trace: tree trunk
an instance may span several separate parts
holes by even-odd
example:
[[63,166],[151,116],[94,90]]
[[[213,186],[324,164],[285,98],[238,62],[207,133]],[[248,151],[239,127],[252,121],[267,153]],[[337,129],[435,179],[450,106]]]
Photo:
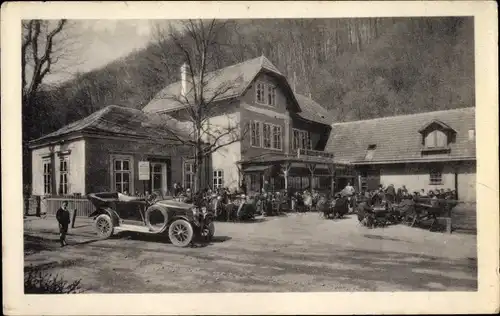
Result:
[[196,168],[195,173],[195,181],[194,188],[195,192],[199,192],[201,190],[202,182],[202,174],[203,156],[201,140],[197,142],[196,151],[196,155],[195,160],[196,158],[195,164]]

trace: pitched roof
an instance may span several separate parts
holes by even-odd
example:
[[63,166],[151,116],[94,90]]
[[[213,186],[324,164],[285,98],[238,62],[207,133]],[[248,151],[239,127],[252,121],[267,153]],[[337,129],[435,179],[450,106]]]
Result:
[[[239,96],[244,93],[249,85],[262,69],[267,70],[276,74],[283,78],[286,83],[286,77],[264,56],[252,59],[211,72],[207,74],[205,79],[207,83],[204,89],[205,98],[209,99],[215,96],[214,101],[216,101]],[[156,94],[154,98],[142,110],[151,113],[174,110],[184,107],[183,102],[179,102],[179,98],[181,91],[181,81],[177,81],[169,85]],[[305,119],[329,125],[331,121],[331,117],[328,111],[312,99],[300,94],[294,93],[295,98],[301,110],[296,114]]]
[[438,125],[442,128],[448,130],[453,130],[452,128],[440,120],[435,119],[427,123],[422,127],[419,130],[419,132],[423,133],[424,132],[430,127],[434,125]]
[[[205,79],[207,83],[204,88],[205,97],[209,99],[213,97],[215,101],[221,100],[241,95],[259,72],[263,69],[270,71],[280,76],[284,76],[266,57],[262,56],[257,58],[252,59],[217,70],[208,73]],[[181,91],[181,81],[177,81],[169,85],[156,94],[154,98],[142,110],[146,112],[157,112],[173,110],[183,107],[183,103],[178,101]]]
[[300,94],[294,93],[301,109],[301,112],[297,113],[297,115],[307,120],[323,123],[323,124],[330,125],[331,121],[332,121],[332,117],[328,110],[324,108],[319,104],[310,98]]
[[[446,160],[475,158],[475,140],[469,140],[469,130],[475,130],[475,107],[431,112],[415,114],[380,118],[368,120],[356,121],[333,124],[331,133],[325,150],[333,152],[336,158],[357,163],[363,163],[419,161],[423,159]],[[455,141],[450,144],[450,153],[443,155],[430,155],[422,156],[422,136],[419,132],[420,128],[437,119],[457,132]],[[365,160],[367,150],[369,145],[376,145],[371,160]]]
[[37,144],[45,141],[57,139],[66,135],[78,132],[88,132],[101,134],[111,133],[118,136],[126,136],[152,139],[173,140],[177,139],[172,133],[182,138],[188,138],[187,128],[177,121],[173,119],[164,118],[163,124],[168,122],[169,128],[165,129],[154,128],[159,124],[157,115],[148,114],[136,109],[113,105],[109,105],[101,109],[82,119],[69,124],[53,132],[31,141],[30,144]]

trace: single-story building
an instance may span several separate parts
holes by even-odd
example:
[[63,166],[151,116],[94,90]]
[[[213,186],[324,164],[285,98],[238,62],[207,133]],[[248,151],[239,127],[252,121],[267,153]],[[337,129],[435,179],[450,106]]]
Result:
[[476,202],[476,153],[475,130],[475,107],[430,112],[332,124],[332,131],[325,150],[334,152],[336,159],[349,161],[354,167],[355,172],[335,175],[339,187],[344,187],[347,181],[351,181],[360,189],[376,189],[380,183],[385,186],[392,184],[397,188],[404,185],[411,191],[430,190],[440,188],[456,190],[460,201]]
[[[192,147],[182,144],[178,137],[186,139],[190,137],[187,131],[173,121],[168,128],[157,128],[155,118],[139,110],[114,105],[110,105],[78,121],[72,123],[52,133],[30,142],[32,161],[32,195],[84,195],[91,192],[114,191],[131,193],[158,192],[165,194],[172,189],[173,183],[179,182],[188,188],[193,186],[194,177],[192,160],[193,152]],[[202,166],[202,182],[207,180],[210,171],[206,167],[210,165],[204,162]]]

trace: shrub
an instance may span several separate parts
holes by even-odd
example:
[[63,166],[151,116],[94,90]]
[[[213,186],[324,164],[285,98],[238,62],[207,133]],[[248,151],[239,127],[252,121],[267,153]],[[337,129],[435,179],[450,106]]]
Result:
[[24,288],[25,294],[73,294],[82,292],[80,285],[81,279],[75,281],[71,283],[56,274],[54,275],[47,273],[41,269],[37,268],[25,271],[24,278]]

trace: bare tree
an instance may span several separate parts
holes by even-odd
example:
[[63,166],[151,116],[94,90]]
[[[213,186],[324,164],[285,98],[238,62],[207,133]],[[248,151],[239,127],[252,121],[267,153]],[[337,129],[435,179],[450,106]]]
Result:
[[[166,99],[176,104],[181,110],[183,114],[183,119],[187,124],[189,130],[190,138],[176,137],[179,142],[193,148],[194,190],[200,189],[202,176],[201,167],[204,160],[220,149],[241,140],[246,133],[247,127],[242,127],[238,119],[231,116],[225,109],[227,103],[224,99],[233,94],[233,90],[241,77],[225,81],[220,75],[220,71],[213,71],[223,62],[218,59],[221,55],[219,51],[224,44],[221,39],[227,23],[214,20],[188,20],[179,25],[170,26],[167,32],[161,29],[157,30],[156,36],[159,41],[169,41],[175,44],[179,59],[184,61],[182,69],[181,91],[177,91],[158,96],[157,98]],[[170,126],[163,122],[162,126]]]
[[37,92],[48,75],[54,72],[57,65],[57,71],[64,71],[63,65],[62,61],[67,59],[71,54],[78,43],[78,37],[68,32],[71,24],[64,19],[60,20],[24,20],[22,23],[22,43],[21,50],[23,101],[25,105],[30,104]]

